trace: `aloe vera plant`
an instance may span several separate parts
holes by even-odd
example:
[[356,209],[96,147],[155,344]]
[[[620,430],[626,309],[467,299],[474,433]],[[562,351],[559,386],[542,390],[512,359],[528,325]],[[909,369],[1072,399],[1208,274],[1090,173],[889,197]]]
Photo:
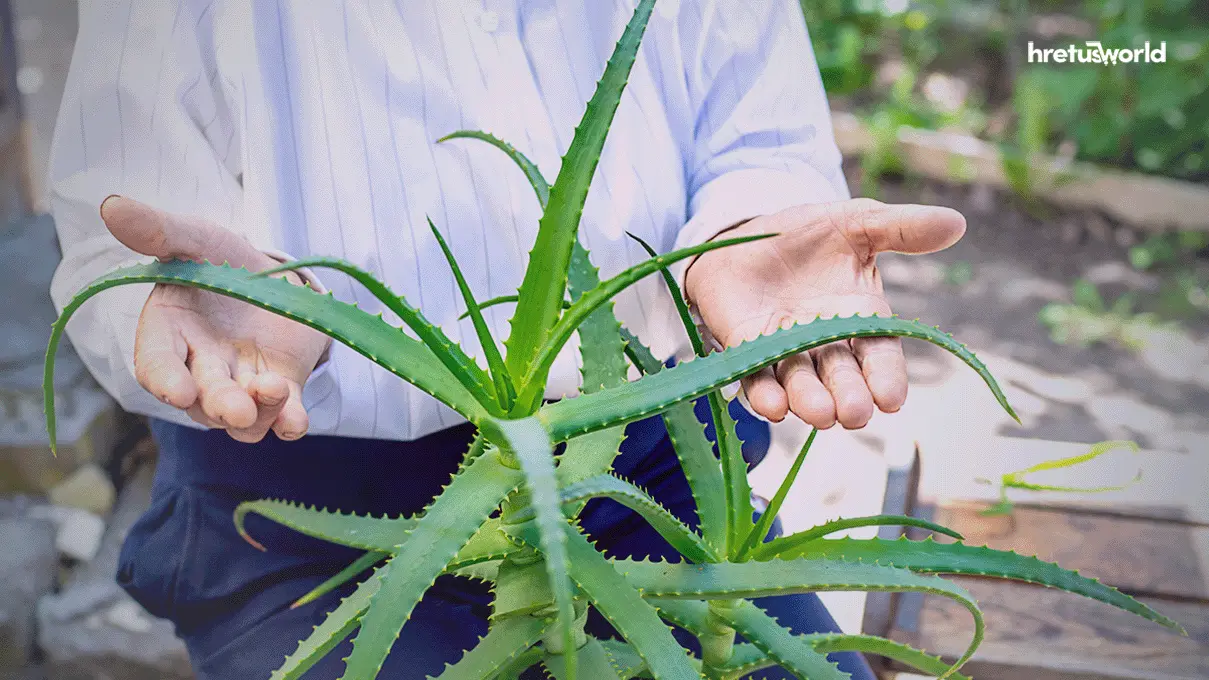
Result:
[[[1037,559],[957,542],[828,539],[835,532],[856,526],[903,523],[957,536],[943,527],[905,517],[852,518],[769,541],[769,525],[794,478],[789,475],[765,516],[754,522],[741,445],[720,388],[795,353],[841,339],[890,335],[924,339],[951,352],[980,374],[1000,404],[1011,413],[1006,398],[982,362],[950,336],[922,323],[891,317],[818,319],[707,355],[692,323],[685,324],[700,357],[666,368],[613,315],[611,298],[643,277],[662,272],[686,322],[687,308],[667,268],[678,260],[752,239],[721,240],[657,256],[602,282],[576,235],[588,188],[655,2],[642,0],[618,43],[552,186],[518,150],[486,133],[463,131],[446,137],[483,139],[509,155],[527,176],[544,210],[529,267],[516,296],[478,303],[435,225],[432,229],[451,266],[483,349],[485,370],[417,310],[368,273],[338,259],[310,258],[257,274],[214,264],[176,261],[123,268],[93,282],[67,305],[53,329],[46,365],[46,416],[54,446],[53,357],[70,315],[96,293],[115,286],[147,282],[198,287],[247,302],[323,331],[451,407],[478,428],[478,435],[449,485],[419,516],[395,518],[362,517],[269,499],[243,504],[236,513],[235,526],[247,539],[243,519],[252,512],[312,536],[365,551],[362,557],[298,602],[303,605],[340,586],[352,591],[273,673],[274,679],[298,678],[348,637],[354,639],[344,678],[375,678],[419,600],[440,574],[456,574],[494,582],[493,613],[488,634],[441,674],[441,678],[514,678],[540,664],[556,678],[734,678],[775,665],[812,680],[846,678],[826,656],[833,651],[857,651],[886,656],[943,677],[953,677],[983,639],[983,618],[969,594],[942,574],[974,574],[1034,582],[1093,598],[1175,629],[1179,625],[1114,589]],[[750,601],[757,597],[837,590],[924,592],[954,599],[972,613],[971,642],[965,655],[951,664],[890,640],[860,635],[794,635]],[[627,422],[661,415],[692,490],[700,528],[691,528],[642,490],[609,472]],[[592,498],[610,498],[636,511],[684,557],[675,563],[608,558],[596,549],[575,523],[577,515]],[[305,266],[338,270],[350,275],[400,318],[413,335],[351,305],[266,275]],[[583,360],[583,395],[546,405],[542,397],[554,357],[577,331]],[[484,305],[516,303],[510,334],[502,352],[481,314]],[[621,635],[621,640],[593,638],[584,630],[588,607],[597,609]],[[691,400],[707,398],[717,446],[707,438]],[[671,634],[669,624],[685,629],[700,641],[700,657],[688,653]],[[644,375],[627,382],[630,364]]]

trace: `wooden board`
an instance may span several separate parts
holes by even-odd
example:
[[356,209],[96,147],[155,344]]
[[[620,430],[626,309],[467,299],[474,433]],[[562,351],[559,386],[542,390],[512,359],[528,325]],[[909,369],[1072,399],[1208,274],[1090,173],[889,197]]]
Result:
[[[1186,638],[1135,616],[1094,601],[1061,592],[1026,585],[965,578],[953,578],[971,591],[979,602],[987,621],[987,637],[974,659],[965,669],[968,675],[987,680],[1104,680],[1108,679],[1171,680],[1203,680],[1209,677],[1209,605],[1143,600],[1184,625],[1190,634]],[[972,632],[972,620],[966,609],[946,599],[930,596],[925,598],[916,629],[898,628],[891,634],[895,639],[919,646],[953,660],[966,648]]]
[[969,503],[952,503],[935,508],[933,519],[964,534],[967,543],[1033,555],[1103,581],[1130,593],[1186,600],[1209,600],[1209,527],[1093,513],[1019,506],[1011,516],[984,517],[979,513],[986,505]]

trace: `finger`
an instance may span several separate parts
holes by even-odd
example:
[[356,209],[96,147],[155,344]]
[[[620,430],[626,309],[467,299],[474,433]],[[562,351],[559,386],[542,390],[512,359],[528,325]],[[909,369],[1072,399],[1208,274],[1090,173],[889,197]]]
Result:
[[777,374],[780,381],[788,395],[789,407],[801,420],[819,429],[828,429],[836,423],[836,406],[831,394],[824,386],[817,375],[812,357],[809,353],[804,352],[787,358],[778,365]]
[[859,199],[849,202],[844,215],[846,232],[852,237],[865,239],[872,253],[889,251],[912,254],[923,254],[945,249],[957,242],[964,235],[966,227],[965,217],[955,210],[945,207],[908,204],[904,205],[889,205],[868,199]]
[[256,405],[246,391],[239,386],[231,376],[230,364],[218,352],[197,352],[191,361],[191,371],[199,389],[199,400],[204,414],[209,418],[220,423],[223,428],[248,428],[255,422],[257,412]]
[[262,372],[245,380],[242,375],[239,383],[257,405],[257,416],[252,426],[247,428],[229,428],[228,432],[232,438],[245,443],[260,442],[277,419],[289,396],[289,386],[285,378],[271,372]]
[[279,438],[288,441],[299,439],[305,434],[309,426],[309,419],[301,398],[302,389],[298,383],[288,380],[289,395],[272,428]]
[[123,196],[109,196],[100,206],[101,217],[111,234],[127,247],[141,254],[154,256],[163,260],[178,258],[201,261],[206,260],[219,264],[226,261],[233,266],[263,269],[273,265],[274,261],[235,233],[200,218],[172,214]]
[[847,429],[856,429],[864,426],[872,416],[874,406],[872,398],[860,368],[847,342],[837,342],[825,346],[815,351],[814,358],[820,380],[830,393],[835,404],[837,421]]
[[207,416],[202,409],[200,402],[196,402],[186,410],[187,415],[196,422],[207,428],[216,429],[223,429],[223,425]]
[[161,401],[179,409],[187,409],[196,402],[198,394],[197,386],[186,364],[188,353],[187,343],[176,328],[170,324],[155,310],[146,309],[140,319],[134,349],[135,376],[140,385]]
[[781,422],[789,411],[789,403],[785,391],[777,380],[773,370],[769,367],[743,378],[741,382],[745,394],[749,404],[758,415],[773,422]]
[[854,338],[851,342],[853,354],[859,364],[867,386],[877,407],[882,411],[888,413],[897,412],[905,402],[908,389],[908,380],[906,370],[906,361],[903,353],[901,339],[897,337]]

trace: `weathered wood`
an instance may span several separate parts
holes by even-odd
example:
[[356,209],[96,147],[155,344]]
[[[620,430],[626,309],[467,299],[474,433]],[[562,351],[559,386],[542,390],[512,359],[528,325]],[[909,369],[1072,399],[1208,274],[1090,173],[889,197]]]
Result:
[[980,514],[984,504],[957,503],[942,505],[935,510],[934,520],[963,534],[967,543],[1028,554],[1053,562],[1131,593],[1179,599],[1209,601],[1209,528],[1162,521],[1020,506],[1009,516],[986,517]]
[[[1026,585],[965,578],[954,578],[974,594],[987,618],[987,638],[964,672],[982,680],[1201,680],[1209,677],[1209,606],[1197,603],[1179,603],[1149,599],[1143,600],[1186,626],[1188,638],[1106,605],[1070,594]],[[918,646],[953,660],[963,652],[972,632],[970,615],[964,608],[945,599],[927,596],[916,630],[895,629],[891,637]]]

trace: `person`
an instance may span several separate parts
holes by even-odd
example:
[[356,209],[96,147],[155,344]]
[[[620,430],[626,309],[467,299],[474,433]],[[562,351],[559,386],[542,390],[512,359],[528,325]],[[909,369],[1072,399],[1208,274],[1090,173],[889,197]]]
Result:
[[[52,146],[51,199],[63,255],[51,291],[60,308],[86,283],[111,270],[151,258],[205,260],[262,270],[290,257],[333,255],[372,271],[478,356],[475,334],[460,313],[456,284],[426,225],[427,215],[441,226],[480,300],[516,291],[541,212],[523,177],[500,152],[470,141],[436,142],[457,129],[485,129],[513,143],[552,177],[635,2],[559,0],[265,2],[107,0],[81,4],[80,31]],[[230,516],[240,501],[273,496],[346,511],[398,514],[421,511],[454,471],[471,433],[452,411],[315,331],[236,301],[198,290],[160,285],[117,287],[83,307],[68,327],[69,337],[94,376],[128,410],[149,416],[160,453],[151,506],[126,539],[118,579],[149,612],[173,620],[201,679],[266,678],[337,602],[342,591],[295,610],[290,604],[357,556],[254,518],[248,528],[269,550],[261,553],[238,539]],[[926,253],[949,246],[962,236],[965,221],[953,210],[849,198],[823,89],[798,4],[790,1],[665,0],[657,5],[592,185],[579,235],[606,276],[644,258],[627,229],[666,251],[727,235],[776,232],[779,237],[703,254],[676,273],[715,343],[726,346],[818,315],[890,313],[876,262],[880,252]],[[792,414],[817,427],[862,428],[876,409],[893,413],[906,398],[905,362],[898,339],[868,338],[803,352],[743,381],[743,393],[754,414],[773,422]],[[484,634],[490,596],[479,584],[442,576],[406,625],[381,678],[421,678],[438,672]],[[614,469],[644,486],[681,517],[692,517],[691,498],[658,418],[633,424]],[[665,358],[682,349],[684,336],[659,277],[649,277],[616,303],[620,319]],[[584,527],[611,555],[666,556],[671,549],[629,511],[600,501],[584,514]],[[833,630],[835,624],[814,595],[761,602],[798,632]],[[341,275],[327,272],[295,278],[376,313],[381,305]],[[557,361],[546,397],[556,399],[577,390],[577,354],[571,347]],[[322,679],[341,675],[339,649],[305,677]],[[858,655],[835,656],[856,679],[874,677]],[[486,312],[496,337],[507,337],[508,306]]]

